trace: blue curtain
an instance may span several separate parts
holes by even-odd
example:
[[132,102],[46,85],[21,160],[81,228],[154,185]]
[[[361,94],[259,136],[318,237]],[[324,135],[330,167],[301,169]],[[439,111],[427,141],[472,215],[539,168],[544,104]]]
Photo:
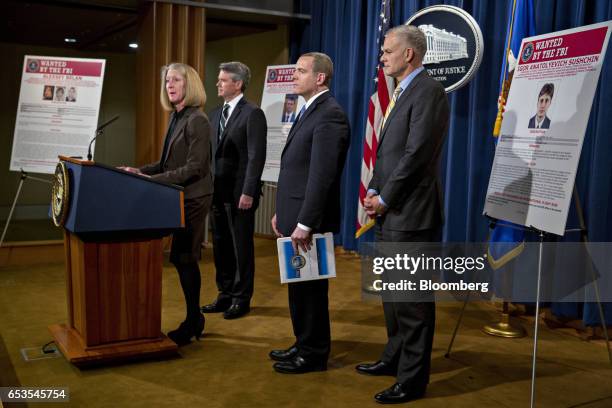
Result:
[[[479,24],[485,41],[483,62],[478,72],[469,85],[449,95],[451,110],[451,122],[442,162],[442,176],[445,193],[445,208],[446,220],[443,231],[444,241],[462,241],[485,242],[489,228],[482,213],[494,151],[491,133],[497,110],[498,83],[501,67],[510,0],[502,1],[474,0],[461,1],[393,0],[393,25],[402,24],[417,11],[430,5],[443,4],[458,6],[469,12]],[[374,48],[379,0],[302,0],[297,2],[297,11],[312,15],[310,24],[296,24],[290,29],[291,45],[290,52],[291,62],[295,62],[301,53],[318,50],[329,55],[334,62],[335,72],[331,87],[332,92],[345,110],[351,123],[352,138],[342,183],[342,227],[336,241],[347,249],[357,249],[359,242],[354,238],[358,191],[368,99],[373,92],[372,85],[377,52]],[[612,52],[608,52],[604,63],[587,130],[576,181],[591,241],[612,241],[612,221],[608,209],[612,204],[612,140],[608,133],[612,126],[610,111],[612,95]],[[605,0],[535,0],[537,34],[541,34],[606,21],[612,19],[612,2]],[[599,317],[591,304],[581,305],[554,305],[555,313],[584,317],[587,324],[599,324]],[[612,306],[606,305],[607,322],[612,323]],[[576,226],[575,220],[570,219],[567,227]],[[367,234],[360,239],[371,240],[371,235]]]

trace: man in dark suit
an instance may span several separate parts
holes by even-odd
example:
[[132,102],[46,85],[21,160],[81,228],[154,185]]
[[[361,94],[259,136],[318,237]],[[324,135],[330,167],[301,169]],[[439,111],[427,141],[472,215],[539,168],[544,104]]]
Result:
[[235,319],[250,312],[250,303],[254,289],[254,245],[253,241],[255,214],[261,193],[261,176],[265,162],[267,125],[263,111],[255,105],[244,98],[243,94],[250,80],[250,70],[245,64],[238,62],[221,63],[217,83],[218,95],[224,99],[224,104],[215,109],[211,114],[212,123],[211,136],[214,161],[213,232],[214,257],[216,272],[216,281],[219,292],[216,301],[201,308],[204,313],[224,312],[224,319]]
[[[403,25],[390,30],[385,38],[381,60],[386,75],[394,77],[398,83],[386,113],[379,138],[376,162],[364,205],[369,215],[376,218],[376,242],[430,242],[437,239],[443,220],[443,200],[438,176],[440,155],[449,121],[449,107],[444,88],[429,76],[421,64],[427,48],[425,35],[416,27]],[[388,341],[379,361],[368,364],[360,364],[355,368],[362,374],[396,376],[396,383],[391,387],[375,395],[375,401],[382,403],[396,403],[422,397],[429,381],[430,362],[435,322],[435,302],[384,302],[383,307],[387,329]]]
[[549,129],[551,121],[546,115],[547,112],[551,104],[554,93],[554,83],[546,83],[539,92],[537,104],[537,110],[536,115],[530,118],[528,127],[538,129]]
[[[310,247],[313,233],[324,232],[338,232],[340,223],[340,180],[349,144],[350,132],[348,121],[342,109],[328,90],[333,71],[333,63],[327,55],[320,53],[306,53],[298,59],[293,77],[296,94],[303,96],[306,102],[289,133],[282,155],[278,184],[276,213],[272,219],[272,226],[277,236],[290,236],[296,252],[300,249],[306,252]],[[287,349],[270,351],[270,357],[277,362],[272,366],[279,373],[302,373],[326,370],[331,343],[328,304],[328,281],[324,279],[288,284],[289,305],[294,334],[296,338],[295,344]]]

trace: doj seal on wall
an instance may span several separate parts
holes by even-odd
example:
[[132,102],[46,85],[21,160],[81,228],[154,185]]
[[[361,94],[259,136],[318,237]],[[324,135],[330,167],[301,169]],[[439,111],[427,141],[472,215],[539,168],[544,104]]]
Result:
[[422,63],[430,76],[442,83],[447,93],[458,89],[468,83],[473,77],[481,63],[483,54],[483,38],[480,28],[472,16],[461,8],[445,5],[438,5],[425,8],[419,11],[406,22],[407,25],[414,25],[421,29],[425,34],[427,42],[427,52]]
[[52,187],[51,208],[52,217],[53,221],[56,226],[63,226],[68,212],[68,208],[70,193],[70,187],[67,169],[64,162],[59,162],[56,167],[54,175]]

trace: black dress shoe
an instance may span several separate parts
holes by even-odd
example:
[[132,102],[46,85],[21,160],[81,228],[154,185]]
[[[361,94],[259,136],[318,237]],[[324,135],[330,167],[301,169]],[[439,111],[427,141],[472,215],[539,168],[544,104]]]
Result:
[[377,376],[387,375],[394,376],[397,374],[397,369],[390,364],[380,360],[374,363],[366,363],[360,364],[355,367],[358,373],[363,374]]
[[425,395],[425,390],[416,390],[410,389],[406,386],[400,383],[395,383],[394,385],[387,389],[375,395],[375,401],[382,404],[393,404],[406,402],[417,399],[421,398]]
[[195,320],[187,320],[182,322],[177,329],[168,332],[167,336],[174,342],[179,346],[183,346],[189,344],[194,336],[198,341],[203,334],[205,323],[205,319],[203,315],[201,315]]
[[223,315],[224,319],[235,319],[243,316],[249,313],[251,307],[247,304],[233,304],[225,311]]
[[216,300],[210,304],[201,307],[201,312],[206,313],[219,313],[224,312],[231,306],[231,302],[229,299],[226,301],[219,301],[218,299]]
[[291,360],[280,362],[274,363],[273,367],[275,371],[280,373],[291,374],[300,374],[317,371],[324,371],[327,369],[327,365],[326,361],[321,362],[317,361],[308,361],[300,356],[296,356]]
[[294,345],[290,347],[290,348],[282,350],[274,350],[270,351],[269,356],[272,360],[279,361],[287,361],[291,360],[296,356],[298,352],[298,348]]

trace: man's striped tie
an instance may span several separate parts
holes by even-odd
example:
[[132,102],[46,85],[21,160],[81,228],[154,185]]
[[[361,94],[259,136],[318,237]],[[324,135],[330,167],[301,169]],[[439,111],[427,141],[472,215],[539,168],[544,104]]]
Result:
[[381,127],[381,131],[383,129],[387,119],[395,105],[398,98],[403,89],[399,86],[394,90],[394,92],[392,98],[392,99],[387,107],[382,123]]
[[226,103],[223,108],[222,113],[219,124],[219,128],[218,139],[220,140],[223,133],[226,127],[230,105]]

